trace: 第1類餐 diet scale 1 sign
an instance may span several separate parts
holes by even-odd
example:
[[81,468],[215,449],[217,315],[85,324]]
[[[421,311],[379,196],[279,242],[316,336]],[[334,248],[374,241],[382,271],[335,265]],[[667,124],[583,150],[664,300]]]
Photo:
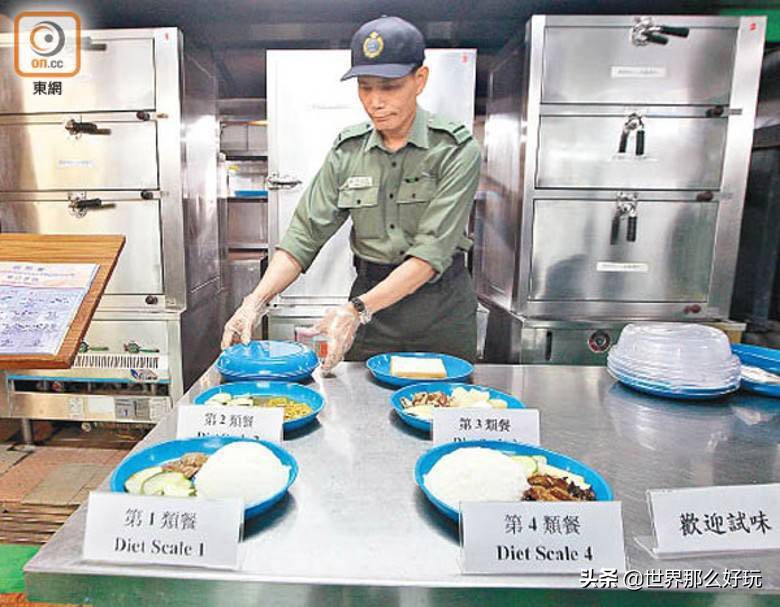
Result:
[[233,569],[238,568],[238,549],[244,514],[244,505],[239,498],[224,499],[182,498],[153,496],[141,496],[118,493],[91,492],[89,499],[83,550],[83,559],[89,561],[135,564],[146,564]]

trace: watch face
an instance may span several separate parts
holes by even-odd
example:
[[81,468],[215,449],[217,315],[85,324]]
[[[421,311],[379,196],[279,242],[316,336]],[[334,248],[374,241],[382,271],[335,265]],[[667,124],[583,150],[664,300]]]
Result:
[[365,312],[365,307],[364,303],[360,299],[356,297],[351,300],[352,305],[354,306],[357,311],[361,314]]

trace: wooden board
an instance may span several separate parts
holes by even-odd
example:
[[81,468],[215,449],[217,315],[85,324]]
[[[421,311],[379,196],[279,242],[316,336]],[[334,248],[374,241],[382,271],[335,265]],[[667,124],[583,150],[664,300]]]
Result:
[[0,355],[0,369],[65,369],[71,366],[121,252],[125,242],[125,236],[81,236],[59,235],[17,234],[0,234],[0,261],[5,262],[62,263],[92,263],[100,266],[86,295],[64,339],[59,352],[55,355]]

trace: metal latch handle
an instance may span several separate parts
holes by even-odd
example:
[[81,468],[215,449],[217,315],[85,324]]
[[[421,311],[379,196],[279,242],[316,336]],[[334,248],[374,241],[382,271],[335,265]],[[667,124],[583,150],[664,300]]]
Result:
[[627,242],[636,242],[637,234],[637,230],[638,218],[636,214],[636,209],[635,207],[629,215],[627,223]]
[[638,157],[644,154],[645,146],[645,131],[643,127],[639,127],[641,128],[637,131],[635,153]]
[[690,29],[686,27],[681,27],[660,25],[659,28],[660,33],[663,34],[679,37],[685,38],[689,37]]
[[624,128],[622,132],[620,137],[619,148],[618,153],[622,154],[626,153],[629,134],[629,131]]
[[82,217],[86,215],[89,210],[98,210],[115,207],[115,204],[107,204],[100,198],[87,198],[80,195],[70,197],[69,209],[74,216],[78,217]]
[[631,42],[636,46],[645,46],[650,43],[664,45],[668,44],[669,40],[668,36],[673,36],[683,38],[689,37],[690,29],[686,27],[682,27],[659,25],[655,25],[651,17],[639,17],[631,30]]
[[621,133],[618,151],[618,153],[622,154],[626,153],[631,131],[636,131],[635,155],[643,155],[645,148],[645,132],[643,119],[638,113],[630,113],[627,118]]
[[111,129],[105,128],[99,128],[95,123],[89,122],[81,122],[71,119],[65,125],[66,130],[72,135],[88,134],[95,135],[108,135],[111,133]]
[[635,242],[637,237],[638,217],[638,196],[636,193],[630,194],[620,192],[617,198],[616,205],[616,209],[612,219],[610,242],[611,245],[617,245],[619,240],[620,226],[621,221],[625,216],[627,219],[627,234],[626,238],[628,242]]
[[618,208],[613,216],[611,230],[610,244],[615,245],[618,243],[620,227],[620,222],[622,215],[622,211]]
[[99,209],[103,207],[103,200],[99,198],[93,198],[89,199],[75,199],[70,202],[70,207],[79,210],[86,210]]
[[292,189],[301,184],[301,180],[289,175],[281,176],[277,173],[271,173],[266,179],[266,189],[271,190]]

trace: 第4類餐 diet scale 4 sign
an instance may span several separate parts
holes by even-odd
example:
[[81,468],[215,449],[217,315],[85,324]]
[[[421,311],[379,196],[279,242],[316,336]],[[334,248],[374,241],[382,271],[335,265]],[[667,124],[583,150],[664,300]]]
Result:
[[598,502],[467,502],[461,504],[461,567],[465,574],[578,574],[584,569],[613,569],[624,572],[626,566],[620,501]]

